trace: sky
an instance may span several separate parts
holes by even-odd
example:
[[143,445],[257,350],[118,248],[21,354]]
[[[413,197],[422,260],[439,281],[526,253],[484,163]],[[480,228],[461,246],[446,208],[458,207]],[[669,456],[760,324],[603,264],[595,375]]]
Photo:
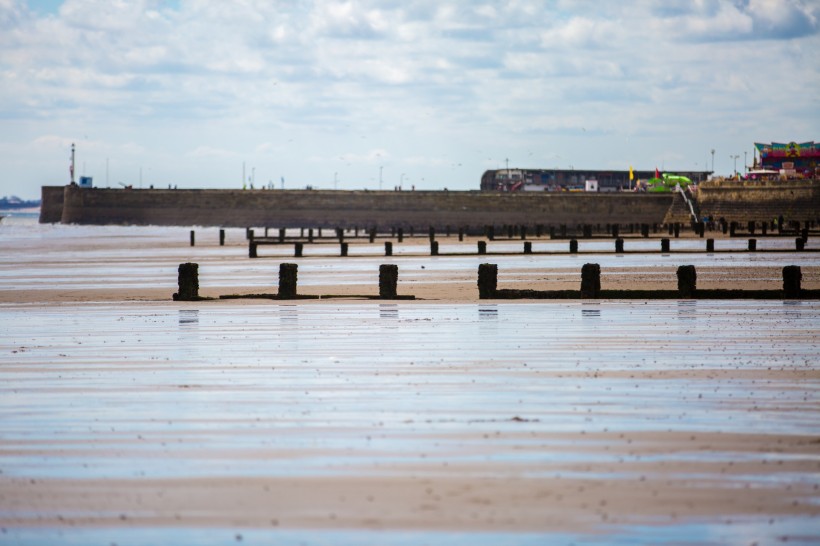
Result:
[[510,0],[506,1],[388,0],[337,1],[307,0],[0,0],[0,194],[38,199],[41,186],[68,184],[71,145],[76,145],[76,175],[92,176],[96,186],[115,187],[241,188],[244,183],[278,188],[366,189],[476,190],[485,169],[509,168],[711,170],[724,175],[752,162],[754,142],[820,141],[820,2],[813,0]]

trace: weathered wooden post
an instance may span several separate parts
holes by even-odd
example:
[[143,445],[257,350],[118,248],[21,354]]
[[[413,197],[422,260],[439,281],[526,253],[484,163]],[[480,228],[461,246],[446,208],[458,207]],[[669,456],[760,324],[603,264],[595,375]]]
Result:
[[308,230],[308,241],[309,243],[313,243],[313,238],[314,240],[313,234],[313,230],[314,229],[310,228]]
[[225,231],[224,229],[220,229],[219,232],[219,244],[220,246],[224,246],[225,240]]
[[344,240],[344,230],[341,228],[336,228],[336,235],[340,243],[342,243]]
[[429,241],[432,242],[435,240],[435,228],[432,226],[430,226],[428,230],[428,233]]
[[458,232],[458,236],[459,242],[463,242],[464,236],[464,228],[459,228]]
[[479,299],[489,299],[493,297],[497,290],[497,284],[498,266],[495,264],[480,264],[478,270],[478,279]]
[[369,231],[369,241],[370,243],[374,243],[376,236],[376,227],[371,227]]
[[255,236],[254,234],[254,230],[249,228],[248,228],[246,232],[247,239],[251,241],[253,241]]
[[550,239],[555,239],[556,237],[556,231],[554,226],[550,225],[549,228],[549,235]]
[[281,263],[279,271],[279,276],[278,297],[281,299],[292,299],[296,298],[297,292],[297,287],[298,265],[291,263]]
[[674,225],[674,236],[675,238],[679,238],[680,232],[680,223],[676,222]]
[[294,256],[297,257],[302,257],[303,255],[303,243],[301,242],[296,242],[294,245]]
[[756,243],[757,243],[756,239],[749,239],[748,242],[748,251],[756,251]]
[[747,230],[750,235],[754,235],[755,234],[756,226],[756,222],[753,220],[749,220],[747,223]]
[[480,255],[485,255],[487,252],[487,245],[486,241],[478,241],[477,244],[477,253]]
[[569,243],[569,253],[574,254],[578,252],[578,242],[576,239],[572,239]]
[[582,228],[582,230],[583,238],[588,239],[592,237],[592,226],[588,224],[584,224]]
[[392,256],[393,252],[393,246],[392,242],[388,241],[386,241],[384,247],[385,245],[385,256]]
[[403,228],[399,227],[397,231],[397,239],[398,243],[399,243],[403,242],[403,238],[404,234]]
[[785,266],[782,271],[783,281],[783,288],[785,299],[800,299],[802,274],[800,266],[791,265],[789,266]]
[[730,237],[734,237],[736,236],[737,222],[733,221],[732,221],[729,226],[729,235]]
[[524,244],[524,251],[523,249],[524,254],[532,254],[532,243],[529,241],[525,241]]
[[678,287],[679,297],[687,299],[691,299],[695,297],[696,291],[696,270],[694,265],[684,265],[678,267],[677,271]]
[[379,268],[379,297],[382,299],[397,299],[397,294],[398,266],[393,264],[382,264]]
[[763,236],[767,235],[768,229],[768,222],[763,221],[762,223],[761,221],[761,232]]
[[510,239],[514,237],[514,228],[511,224],[507,226],[508,238],[510,238]]
[[600,268],[599,264],[587,263],[582,266],[581,275],[581,288],[580,290],[582,299],[596,299],[600,297],[601,286],[600,283]]
[[537,238],[541,238],[543,235],[543,225],[541,224],[537,224],[536,227],[536,236]]
[[520,228],[520,234],[521,240],[526,240],[527,236],[527,227],[523,225]]
[[714,252],[714,239],[710,239],[712,238],[706,240],[706,252]]
[[430,252],[431,256],[437,256],[439,251],[439,242],[434,240],[430,242]]
[[561,237],[566,237],[567,235],[567,228],[566,224],[563,224],[559,225],[559,232]]
[[673,235],[674,231],[674,227],[673,223],[668,223],[667,226],[668,235]]
[[250,241],[249,244],[249,258],[257,258],[257,243]]
[[809,228],[808,227],[804,227],[801,231],[801,237],[804,241],[804,242],[808,240],[809,230]]
[[797,251],[803,251],[805,247],[805,242],[803,238],[798,236],[795,240],[795,246]]
[[644,239],[649,237],[649,225],[644,223],[645,224],[641,224],[641,235]]
[[662,238],[661,241],[661,252],[666,253],[670,252],[670,240],[667,238]]
[[279,244],[284,243],[286,231],[285,228],[280,228],[278,237],[279,239]]
[[172,299],[175,301],[195,301],[199,299],[198,290],[198,263],[182,263],[178,267],[178,292],[173,294]]
[[347,257],[348,255],[348,244],[347,242],[344,242],[340,243],[340,256],[343,257]]
[[705,222],[701,221],[700,221],[698,222],[697,223],[698,233],[700,238],[704,238],[705,234],[705,230],[706,226],[705,227]]
[[194,230],[190,230],[190,245],[191,247],[195,246],[195,232]]
[[487,237],[490,241],[494,240],[495,234],[495,227],[492,225],[488,226],[487,225],[486,232]]
[[615,252],[618,253],[623,253],[624,251],[624,239],[619,237],[615,241]]
[[619,237],[619,224],[614,224],[611,227],[612,238],[618,239]]

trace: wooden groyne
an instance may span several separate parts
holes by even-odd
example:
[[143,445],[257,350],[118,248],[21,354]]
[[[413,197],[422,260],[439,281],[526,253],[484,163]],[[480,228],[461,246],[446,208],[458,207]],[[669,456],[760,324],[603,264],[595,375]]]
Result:
[[486,263],[479,265],[477,282],[480,299],[552,299],[556,300],[569,299],[626,299],[643,300],[666,299],[700,299],[807,300],[820,300],[820,290],[801,289],[802,273],[801,267],[794,265],[785,266],[782,271],[783,281],[783,288],[779,290],[709,289],[698,289],[696,285],[697,277],[695,266],[691,265],[678,266],[677,272],[678,290],[624,290],[602,289],[600,279],[601,270],[598,264],[586,264],[582,267],[580,290],[552,290],[502,289],[498,288],[498,265]]

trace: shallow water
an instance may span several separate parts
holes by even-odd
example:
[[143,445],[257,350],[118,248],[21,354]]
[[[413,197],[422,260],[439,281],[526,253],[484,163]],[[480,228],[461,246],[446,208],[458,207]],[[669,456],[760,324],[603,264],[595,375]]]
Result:
[[[721,487],[810,491],[808,515],[752,516],[733,514],[683,520],[639,518],[627,523],[593,525],[590,533],[401,531],[173,527],[96,528],[37,527],[37,519],[57,513],[22,513],[0,499],[0,519],[20,518],[31,523],[0,529],[0,543],[35,544],[275,543],[280,544],[751,544],[820,542],[820,452],[698,445],[694,437],[733,435],[820,436],[820,302],[744,301],[636,301],[503,303],[339,302],[327,301],[298,303],[263,301],[0,304],[0,475],[5,479],[135,480],[201,478],[400,476],[551,479],[612,480],[626,488],[640,477],[699,485],[717,482]],[[200,262],[200,286],[275,287],[279,258],[248,260],[243,230],[228,230],[229,247],[216,247],[217,229],[197,230],[197,248],[184,247],[190,228],[42,226],[27,218],[0,223],[0,290],[23,290],[149,286],[176,289],[176,265],[185,261]],[[590,260],[607,267],[671,268],[681,264],[743,266],[820,265],[820,255],[747,253],[744,241],[722,241],[741,245],[738,253],[709,255],[611,254],[609,243],[580,243],[603,252],[594,256],[498,256],[502,284],[534,277],[546,268],[577,271]],[[299,285],[318,283],[376,283],[381,255],[342,259],[330,255],[300,260]],[[423,282],[430,273],[473,276],[479,263],[497,260],[491,256],[401,256],[401,252],[427,252],[426,244],[407,244],[399,249],[400,282]],[[566,243],[537,242],[534,250],[564,249]],[[521,242],[497,242],[490,250],[519,249]],[[724,475],[721,466],[746,464],[747,469]],[[516,270],[515,278],[504,279],[504,270]],[[62,506],[60,515],[81,517]]]
[[[244,230],[226,229],[227,246],[219,248],[217,228],[195,228],[197,247],[187,246],[190,228],[165,227],[42,225],[29,218],[9,218],[0,223],[0,290],[91,289],[100,287],[134,289],[147,286],[175,291],[178,265],[187,261],[200,263],[199,276],[201,289],[239,286],[273,291],[278,282],[278,264],[284,261],[299,262],[299,286],[328,285],[330,276],[335,285],[377,285],[379,265],[387,262],[399,265],[400,284],[452,283],[475,276],[479,264],[489,262],[499,264],[499,280],[504,285],[529,283],[535,276],[544,279],[544,270],[580,274],[581,265],[588,262],[600,263],[603,275],[617,277],[621,268],[639,268],[644,271],[664,271],[673,283],[675,275],[667,273],[681,265],[694,265],[698,268],[820,266],[820,253],[750,253],[745,250],[746,240],[716,240],[717,249],[734,249],[738,252],[710,254],[703,253],[683,254],[613,254],[613,242],[579,242],[580,251],[594,254],[568,255],[566,241],[534,241],[532,249],[537,252],[561,252],[556,255],[461,255],[430,257],[427,241],[416,239],[394,244],[394,257],[384,258],[382,241],[371,245],[360,243],[351,244],[349,258],[340,258],[338,244],[305,245],[305,258],[294,259],[292,246],[260,246],[259,259],[249,260]],[[522,242],[500,240],[488,243],[489,252],[522,252]],[[468,253],[474,250],[453,238],[441,240],[440,252]],[[760,239],[759,248],[793,249],[794,241],[789,239]],[[659,248],[659,241],[635,239],[625,242],[626,250]],[[702,249],[706,242],[693,240],[673,240],[672,248]],[[820,240],[811,238],[806,248],[818,248]],[[779,278],[762,279],[779,285]]]
[[[0,356],[0,470],[9,477],[77,479],[288,476],[403,475],[411,468],[435,477],[444,462],[469,476],[471,462],[481,462],[478,476],[530,475],[635,480],[635,470],[618,468],[625,462],[663,462],[673,467],[690,461],[739,461],[738,453],[718,450],[630,455],[602,450],[600,434],[660,432],[818,434],[820,376],[815,373],[760,379],[754,371],[816,372],[820,343],[820,302],[766,302],[658,301],[651,302],[463,304],[379,303],[314,304],[146,303],[0,306]],[[245,542],[373,544],[447,543],[534,544],[546,539],[572,543],[653,543],[683,539],[689,543],[740,544],[747,535],[772,539],[787,531],[799,544],[799,531],[818,538],[816,519],[795,517],[766,527],[753,520],[726,525],[722,520],[655,526],[601,526],[606,538],[594,535],[356,532],[328,535],[313,531],[241,531]],[[66,543],[103,543],[114,535],[118,544],[185,541],[216,543],[233,532],[209,533],[193,529],[145,529],[130,536],[93,529],[59,537]],[[818,475],[784,473],[732,475],[732,487],[757,487],[772,479],[797,484],[819,483]],[[12,536],[21,544],[42,543],[59,531],[15,529]],[[682,470],[672,478],[709,481],[728,477]],[[787,454],[744,453],[747,463],[782,458]],[[818,462],[820,454],[791,454],[792,461]],[[581,468],[595,463],[594,473]]]

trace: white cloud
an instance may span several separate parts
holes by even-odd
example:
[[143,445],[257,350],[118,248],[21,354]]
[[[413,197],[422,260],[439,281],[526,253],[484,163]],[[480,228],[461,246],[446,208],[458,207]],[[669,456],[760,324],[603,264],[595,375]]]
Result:
[[[521,162],[559,156],[564,166],[602,166],[622,160],[625,137],[651,161],[670,151],[698,159],[710,148],[741,149],[769,134],[788,140],[815,140],[820,114],[811,90],[820,85],[818,5],[800,0],[677,1],[645,0],[629,3],[521,0],[508,2],[411,0],[398,4],[385,0],[288,2],[179,0],[66,0],[57,12],[32,12],[21,0],[0,1],[0,162],[30,166],[0,181],[0,193],[25,193],[13,188],[18,180],[31,188],[59,177],[47,170],[58,164],[63,177],[65,141],[77,141],[90,165],[103,165],[107,156],[136,172],[140,164],[151,164],[166,177],[217,187],[240,170],[243,161],[266,179],[331,180],[336,171],[342,180],[372,182],[377,164],[400,168],[419,186],[446,179],[449,188],[475,189],[482,170],[502,157]],[[42,135],[62,135],[50,147]],[[42,136],[42,146],[28,145]],[[60,161],[44,160],[53,153]]]

